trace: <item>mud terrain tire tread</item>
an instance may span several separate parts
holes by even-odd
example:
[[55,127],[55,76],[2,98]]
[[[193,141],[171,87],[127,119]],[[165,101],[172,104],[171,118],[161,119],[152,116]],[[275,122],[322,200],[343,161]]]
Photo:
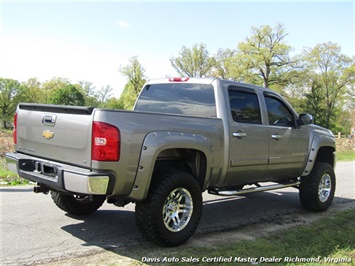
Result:
[[[202,212],[202,195],[199,183],[197,181],[193,176],[185,172],[179,171],[177,172],[164,174],[160,173],[156,179],[158,182],[153,183],[150,191],[146,200],[142,202],[137,202],[135,210],[136,212],[136,223],[142,235],[148,240],[158,245],[168,247],[181,245],[189,239],[197,228]],[[189,192],[192,198],[193,211],[192,212],[191,217],[185,228],[178,232],[172,232],[168,230],[164,223],[163,216],[163,212],[164,204],[171,192],[178,188],[184,188]]]
[[51,197],[55,204],[62,210],[70,214],[79,216],[91,214],[100,208],[104,202],[106,198],[105,196],[93,196],[92,199],[87,198],[90,196],[88,196],[80,199],[73,195],[65,194],[59,192],[53,191],[51,191]]
[[[321,212],[327,210],[331,203],[334,197],[336,182],[334,171],[331,165],[327,163],[321,162],[316,162],[310,175],[305,177],[302,177],[300,186],[299,187],[299,195],[302,206],[306,209],[312,211],[317,212]],[[331,187],[330,194],[325,202],[322,202],[319,198],[318,192],[320,183],[322,178],[324,174],[330,175]]]

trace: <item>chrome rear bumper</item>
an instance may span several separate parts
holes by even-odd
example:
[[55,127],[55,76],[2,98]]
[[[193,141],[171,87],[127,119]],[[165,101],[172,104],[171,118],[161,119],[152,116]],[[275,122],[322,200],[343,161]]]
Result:
[[6,153],[6,161],[9,170],[18,174],[19,176],[28,180],[43,184],[53,189],[65,192],[93,195],[106,195],[111,193],[110,189],[114,179],[112,174],[108,172],[96,172],[89,169],[81,168],[69,165],[42,159],[15,152],[11,153]]

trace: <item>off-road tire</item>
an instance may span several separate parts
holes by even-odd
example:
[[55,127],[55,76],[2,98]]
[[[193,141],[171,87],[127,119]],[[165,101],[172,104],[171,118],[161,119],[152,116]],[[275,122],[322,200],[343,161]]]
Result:
[[327,163],[321,162],[316,162],[310,175],[302,177],[300,186],[299,187],[299,194],[300,200],[302,205],[305,209],[317,212],[321,212],[327,210],[333,200],[336,186],[336,181],[334,171],[331,165]]
[[86,196],[72,195],[60,193],[55,191],[51,191],[51,197],[55,204],[62,210],[70,214],[75,215],[86,215],[90,214],[94,212],[100,208],[104,202],[106,198],[105,196]]
[[188,240],[192,235],[197,227],[202,213],[202,195],[200,185],[194,177],[185,172],[177,172],[173,173],[161,174],[155,180],[152,185],[147,198],[145,201],[136,203],[136,224],[143,236],[148,240],[158,245],[168,247],[177,246],[182,244]]

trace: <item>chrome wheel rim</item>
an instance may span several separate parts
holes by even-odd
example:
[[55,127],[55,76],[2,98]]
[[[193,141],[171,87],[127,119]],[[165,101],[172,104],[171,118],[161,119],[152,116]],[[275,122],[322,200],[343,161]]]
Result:
[[330,175],[328,174],[324,174],[321,179],[319,185],[318,190],[318,194],[319,200],[323,203],[327,201],[330,196],[331,192],[331,188],[332,184]]
[[163,209],[163,216],[164,224],[167,229],[172,232],[178,232],[184,229],[188,224],[191,218],[193,211],[193,200],[188,190],[184,188],[177,188],[170,193],[165,201]]

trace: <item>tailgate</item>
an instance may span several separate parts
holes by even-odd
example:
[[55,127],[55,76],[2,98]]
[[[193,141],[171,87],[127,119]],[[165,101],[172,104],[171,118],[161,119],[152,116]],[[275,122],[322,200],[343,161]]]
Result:
[[16,151],[54,161],[64,162],[70,164],[86,167],[91,167],[91,143],[92,115],[94,108],[35,104],[19,104],[17,112],[17,140]]

